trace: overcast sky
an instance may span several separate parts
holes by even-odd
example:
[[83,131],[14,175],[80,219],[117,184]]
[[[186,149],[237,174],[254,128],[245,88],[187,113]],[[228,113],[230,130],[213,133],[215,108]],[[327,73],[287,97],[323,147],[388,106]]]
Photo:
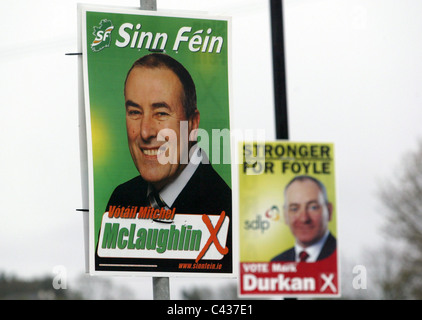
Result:
[[[335,146],[336,164],[338,231],[341,253],[352,265],[363,264],[362,251],[380,245],[379,229],[382,221],[382,208],[376,196],[380,181],[394,177],[406,152],[413,150],[422,136],[422,96],[422,2],[415,0],[284,0],[285,34],[290,141],[332,142]],[[2,22],[0,50],[0,118],[1,176],[0,270],[26,277],[53,274],[54,266],[63,265],[71,277],[84,272],[84,251],[82,213],[75,211],[82,206],[79,148],[77,65],[77,57],[64,54],[77,51],[77,1],[37,0],[2,1],[0,16]],[[269,6],[266,0],[158,0],[158,9],[192,10],[232,16],[233,127],[243,129],[266,129],[267,140],[275,139]],[[139,0],[101,0],[88,3],[132,7],[139,7]],[[143,291],[142,298],[151,299],[150,278],[131,279],[149,289]],[[189,281],[172,279],[171,286],[173,296],[182,285],[189,285]]]

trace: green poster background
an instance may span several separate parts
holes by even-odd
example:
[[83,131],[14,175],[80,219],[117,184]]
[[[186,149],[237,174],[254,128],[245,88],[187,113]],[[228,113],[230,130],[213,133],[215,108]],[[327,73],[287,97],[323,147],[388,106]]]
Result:
[[[123,23],[142,24],[139,32],[166,33],[168,37],[165,53],[173,57],[185,66],[191,74],[196,86],[199,112],[201,116],[200,128],[206,130],[211,140],[212,129],[230,129],[229,115],[228,20],[199,19],[138,14],[128,14],[87,11],[86,16],[86,26],[87,68],[89,92],[85,92],[89,97],[89,109],[91,120],[92,141],[94,204],[95,216],[95,232],[97,236],[101,223],[101,219],[110,196],[115,187],[139,174],[134,165],[128,149],[126,131],[124,97],[123,92],[125,79],[128,71],[134,61],[151,52],[144,48],[139,49],[129,47],[121,48],[115,45],[117,39],[124,41],[119,35],[119,28]],[[204,30],[202,37],[206,35],[206,30],[212,29],[210,36],[221,36],[224,40],[221,52],[190,52],[187,42],[182,43],[177,52],[173,51],[173,44],[179,29],[186,26],[192,27],[192,32],[184,34],[192,36],[197,30]],[[111,20],[114,28],[110,35],[111,41],[110,46],[95,53],[91,48],[91,43],[95,40],[94,27],[98,27],[103,19]],[[220,152],[220,164],[213,163],[213,167],[231,187],[231,177],[230,164],[223,164],[223,152]],[[212,144],[210,139],[208,156],[212,162]],[[129,33],[133,34],[135,28]]]

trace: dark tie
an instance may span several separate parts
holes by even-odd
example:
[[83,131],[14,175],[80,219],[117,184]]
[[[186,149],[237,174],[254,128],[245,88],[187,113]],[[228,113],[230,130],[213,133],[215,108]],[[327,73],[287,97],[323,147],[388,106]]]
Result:
[[[152,207],[155,209],[159,209],[164,208],[168,209],[168,208],[165,203],[160,196],[158,192],[154,189],[148,196],[148,199],[150,203],[151,207]],[[152,220],[156,222],[167,223],[172,223],[172,221],[161,219],[154,219]]]
[[305,251],[301,251],[299,254],[299,258],[300,262],[306,262],[306,261],[309,256],[307,252]]
[[152,208],[159,209],[166,207],[166,205],[158,193],[154,189],[148,196],[149,201]]

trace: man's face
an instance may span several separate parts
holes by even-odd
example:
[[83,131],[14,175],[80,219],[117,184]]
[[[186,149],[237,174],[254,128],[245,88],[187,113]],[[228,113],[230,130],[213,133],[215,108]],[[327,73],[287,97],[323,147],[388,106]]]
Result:
[[303,181],[296,181],[291,184],[286,191],[285,221],[289,226],[298,243],[303,247],[307,247],[315,243],[322,238],[326,231],[328,226],[328,223],[331,219],[331,215],[332,209],[331,204],[325,205],[322,192],[316,183],[310,180],[305,180]]
[[[181,99],[183,90],[182,84],[174,72],[165,68],[156,68],[134,67],[130,73],[127,80],[125,89],[126,121],[129,147],[134,163],[144,180],[152,183],[158,190],[176,177],[187,164],[180,164],[180,158],[181,152],[186,152],[188,142],[186,137],[180,137],[180,121],[187,121]],[[158,152],[159,147],[167,142],[157,138],[161,129],[171,129],[177,139],[175,146],[177,160],[163,164],[162,158],[164,154]],[[188,132],[199,127],[199,113],[197,111],[188,121]]]

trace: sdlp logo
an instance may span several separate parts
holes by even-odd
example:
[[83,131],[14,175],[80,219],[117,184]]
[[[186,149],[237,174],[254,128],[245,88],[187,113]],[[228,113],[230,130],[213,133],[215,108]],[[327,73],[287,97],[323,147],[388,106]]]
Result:
[[274,205],[270,209],[266,210],[263,216],[259,214],[257,214],[255,219],[253,220],[246,220],[244,226],[245,230],[260,230],[262,234],[263,233],[270,228],[271,224],[269,223],[272,221],[278,221],[280,218],[280,212],[278,207]]

